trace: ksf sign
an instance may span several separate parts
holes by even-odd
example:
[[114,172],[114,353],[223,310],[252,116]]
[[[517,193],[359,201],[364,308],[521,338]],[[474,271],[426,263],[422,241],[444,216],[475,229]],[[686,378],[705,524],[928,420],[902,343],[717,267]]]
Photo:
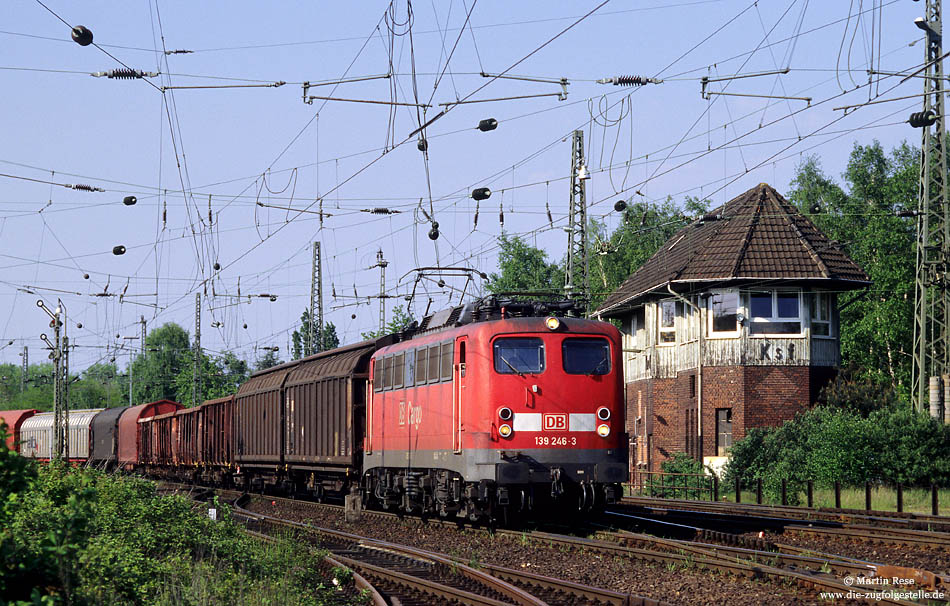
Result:
[[542,429],[546,431],[566,431],[568,428],[568,418],[567,414],[560,413],[556,414],[542,414]]

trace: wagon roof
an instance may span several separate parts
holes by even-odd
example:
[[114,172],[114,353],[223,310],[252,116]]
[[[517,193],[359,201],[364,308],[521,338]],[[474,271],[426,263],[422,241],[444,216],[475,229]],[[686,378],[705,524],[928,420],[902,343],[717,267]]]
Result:
[[860,288],[870,283],[867,274],[843,252],[838,244],[829,240],[814,224],[768,184],[761,183],[680,230],[635,272],[607,297],[596,313],[609,317],[622,313],[640,298],[658,289],[679,283],[724,283],[748,280],[794,280],[800,282],[823,282],[836,289]]

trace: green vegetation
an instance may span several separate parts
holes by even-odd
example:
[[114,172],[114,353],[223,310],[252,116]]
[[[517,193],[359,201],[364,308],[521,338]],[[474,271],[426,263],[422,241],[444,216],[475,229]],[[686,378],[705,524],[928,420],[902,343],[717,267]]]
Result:
[[[147,334],[144,352],[139,353],[132,358],[132,402],[139,403],[168,399],[190,405],[194,396],[198,402],[234,393],[251,373],[247,363],[229,352],[219,356],[210,356],[202,352],[199,362],[199,380],[194,390],[194,353],[188,332],[174,323],[168,323]],[[71,409],[104,408],[127,405],[129,396],[129,373],[119,373],[115,357],[107,362],[90,366],[79,374],[70,376],[69,399]],[[26,409],[51,410],[53,399],[53,365],[49,363],[29,365],[25,390],[21,391],[21,368],[13,364],[0,364],[0,410]]]
[[393,308],[391,320],[387,323],[385,329],[360,333],[364,340],[375,339],[387,335],[401,332],[413,323],[413,318],[409,315],[404,306],[398,305]]
[[311,605],[352,603],[320,574],[322,554],[301,543],[286,539],[265,543],[244,533],[230,518],[228,507],[218,504],[218,521],[214,521],[183,496],[159,496],[152,482],[57,465],[39,466],[6,449],[4,428],[0,429],[0,606],[87,604],[197,605],[234,604],[251,606],[275,604]]
[[309,309],[305,309],[301,316],[301,324],[300,328],[293,331],[292,336],[292,355],[294,360],[304,357],[305,352],[316,353],[320,351],[324,351],[338,347],[340,343],[335,326],[331,321],[324,324],[322,334],[315,335],[315,343],[316,347],[311,347],[309,334],[311,321]]
[[808,480],[814,480],[816,487],[827,488],[837,480],[846,486],[863,486],[864,482],[901,483],[908,486],[926,486],[932,482],[942,486],[950,485],[950,427],[904,406],[896,406],[872,411],[866,416],[845,407],[823,405],[801,413],[778,428],[754,428],[731,448],[732,459],[726,470],[727,487],[738,477],[748,488],[758,479],[762,479],[764,491],[773,502],[780,493],[782,479],[787,481],[790,502],[796,503]]

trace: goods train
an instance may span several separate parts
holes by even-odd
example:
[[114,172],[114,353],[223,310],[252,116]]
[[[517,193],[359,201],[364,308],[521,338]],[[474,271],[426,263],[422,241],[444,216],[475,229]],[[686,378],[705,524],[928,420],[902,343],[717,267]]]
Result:
[[[159,477],[259,491],[270,490],[320,499],[359,492],[365,506],[436,516],[496,520],[517,512],[594,509],[618,499],[627,474],[620,333],[612,324],[573,317],[571,302],[524,302],[489,298],[429,315],[403,332],[323,352],[253,374],[234,394],[189,409],[168,400],[124,408],[70,412],[69,459],[107,468],[118,468]],[[50,457],[52,413],[1,412],[23,456]]]

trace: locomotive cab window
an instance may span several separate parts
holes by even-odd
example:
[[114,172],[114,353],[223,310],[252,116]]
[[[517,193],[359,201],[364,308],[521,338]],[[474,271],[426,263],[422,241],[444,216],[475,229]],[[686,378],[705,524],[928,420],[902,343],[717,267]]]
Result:
[[569,374],[592,375],[604,375],[610,373],[610,349],[609,342],[602,338],[566,338],[562,343],[562,355],[564,371]]
[[513,337],[495,339],[493,347],[494,369],[498,374],[538,374],[544,371],[544,345],[541,338]]

